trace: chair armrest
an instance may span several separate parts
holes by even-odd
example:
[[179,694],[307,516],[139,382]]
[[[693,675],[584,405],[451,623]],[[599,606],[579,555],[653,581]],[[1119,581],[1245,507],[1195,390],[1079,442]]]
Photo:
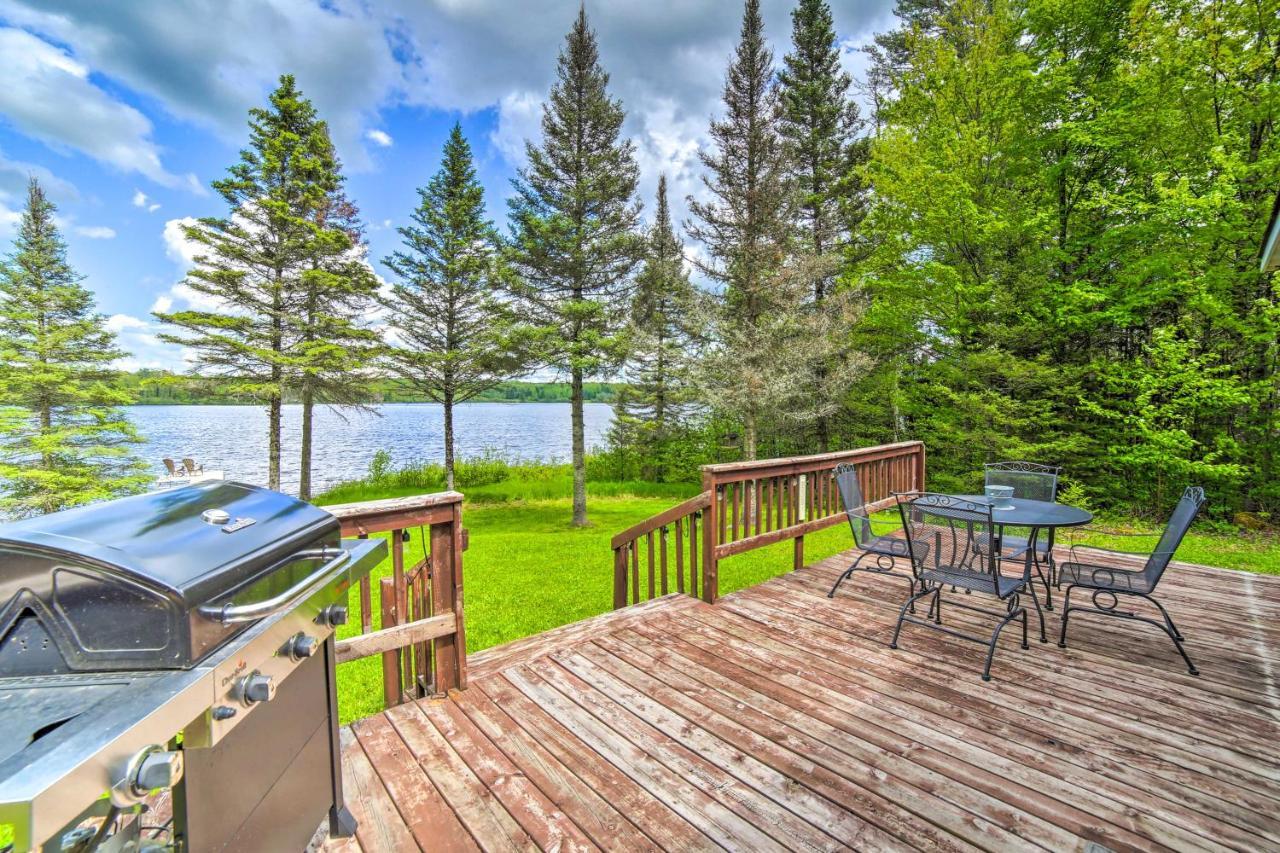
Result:
[[1121,554],[1146,554],[1150,553],[1133,542],[1133,548],[1094,544],[1088,540],[1099,539],[1103,541],[1114,539],[1126,540],[1125,547],[1133,540],[1148,539],[1159,539],[1164,531],[1145,532],[1123,531],[1114,531],[1092,526],[1072,528],[1068,531],[1067,544],[1072,551],[1079,547]]

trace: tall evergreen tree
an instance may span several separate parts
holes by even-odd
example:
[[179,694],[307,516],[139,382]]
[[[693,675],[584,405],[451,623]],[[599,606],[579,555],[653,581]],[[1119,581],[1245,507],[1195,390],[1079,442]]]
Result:
[[634,199],[638,175],[632,142],[620,138],[625,113],[620,102],[607,94],[608,75],[600,65],[596,36],[588,26],[585,9],[581,8],[558,59],[557,80],[542,114],[542,145],[526,142],[528,164],[514,181],[515,195],[510,201],[511,235],[508,255],[514,275],[512,289],[520,313],[541,332],[547,363],[569,374],[571,385],[573,478],[573,524],[586,525],[585,450],[582,389],[584,378],[604,371],[619,362],[624,351],[619,333],[629,278],[643,250],[637,230],[640,206]]
[[773,56],[765,41],[758,0],[746,0],[740,37],[724,86],[725,117],[710,124],[714,149],[700,155],[707,172],[702,178],[712,198],[704,202],[690,197],[689,206],[695,220],[687,226],[689,235],[704,245],[707,257],[696,262],[704,274],[724,287],[720,307],[706,320],[717,340],[702,388],[719,406],[742,421],[744,456],[755,459],[760,418],[794,394],[795,361],[782,356],[794,331],[795,314],[805,298],[798,277],[784,268],[789,255],[793,198],[784,142],[779,129],[780,101],[774,81]]
[[[793,11],[792,51],[786,55],[779,77],[782,103],[781,132],[786,144],[794,182],[800,236],[796,249],[809,256],[813,277],[813,299],[815,310],[822,310],[822,302],[831,290],[849,244],[851,232],[865,217],[865,189],[855,169],[865,161],[868,146],[854,139],[861,124],[856,104],[848,97],[852,79],[840,66],[840,55],[830,8],[826,0],[802,0]],[[816,418],[819,451],[828,451],[830,442],[829,419]],[[839,363],[817,365],[818,386],[825,385],[832,370],[840,370]]]
[[684,268],[683,248],[673,229],[667,196],[666,174],[659,179],[654,223],[649,232],[644,266],[636,279],[636,290],[631,307],[631,342],[629,358],[629,384],[620,390],[614,404],[615,420],[610,439],[615,446],[625,447],[639,454],[644,478],[664,482],[671,472],[665,458],[668,445],[686,423],[693,400],[688,373],[697,294]]
[[74,505],[138,491],[148,481],[143,464],[130,451],[129,446],[140,441],[131,423],[118,407],[130,402],[128,395],[114,387],[111,362],[124,355],[94,305],[94,300],[66,259],[66,247],[54,221],[55,208],[33,177],[13,250],[0,265],[0,407],[0,515],[27,516],[56,511]]
[[318,119],[313,105],[299,93],[292,76],[283,74],[268,107],[250,110],[250,139],[226,177],[211,184],[230,208],[227,217],[208,217],[183,230],[203,251],[184,281],[192,290],[217,302],[222,310],[192,309],[155,315],[183,331],[160,335],[162,339],[186,346],[196,355],[195,369],[234,379],[232,391],[265,400],[268,414],[268,486],[280,488],[282,406],[286,385],[299,375],[290,350],[298,342],[298,317],[311,290],[301,282],[326,252],[321,247],[348,245],[350,236],[324,225],[324,215],[340,192],[341,182],[326,125]]
[[314,406],[317,402],[357,406],[368,400],[368,382],[374,378],[370,370],[382,348],[380,336],[367,322],[375,306],[378,281],[367,261],[363,229],[356,206],[345,195],[338,158],[330,148],[328,171],[331,188],[325,204],[315,211],[307,265],[297,280],[299,310],[289,313],[293,343],[289,348],[289,366],[301,400],[301,429],[299,497],[308,501],[311,496]]
[[457,123],[445,144],[441,168],[419,192],[420,204],[411,217],[415,224],[399,228],[405,246],[383,261],[400,279],[385,302],[389,312],[388,322],[398,342],[388,353],[387,363],[391,371],[428,398],[442,404],[444,420],[444,459],[447,488],[454,488],[454,407],[522,372],[521,351],[508,334],[507,312],[495,290],[501,261],[498,234],[485,216],[483,189],[476,176],[471,149]]

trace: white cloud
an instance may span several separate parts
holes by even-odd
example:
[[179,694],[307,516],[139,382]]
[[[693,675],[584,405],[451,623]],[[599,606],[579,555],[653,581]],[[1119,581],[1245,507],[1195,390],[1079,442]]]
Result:
[[376,129],[369,129],[364,137],[379,147],[387,148],[393,146],[393,140],[391,136],[382,130]]
[[113,239],[117,236],[115,230],[106,226],[75,226],[73,229],[76,234],[89,239]]
[[518,166],[525,164],[525,139],[538,138],[542,107],[542,95],[531,91],[515,91],[504,94],[498,102],[498,123],[490,135],[490,140],[508,163]]
[[157,211],[162,206],[158,203],[154,202],[141,190],[136,189],[131,201],[133,206],[144,209],[149,213]]
[[141,112],[117,100],[90,80],[90,68],[59,48],[22,30],[0,27],[0,54],[6,58],[0,65],[0,114],[20,132],[56,147],[73,148],[125,172],[135,172],[166,186],[196,186],[194,176],[178,176],[166,170],[161,161],[160,150],[151,139],[152,124]]
[[162,232],[166,255],[173,261],[179,265],[183,274],[195,264],[195,258],[203,253],[203,248],[200,244],[188,239],[183,229],[197,224],[196,218],[189,216],[166,221]]
[[161,294],[156,297],[149,310],[154,313],[169,313],[173,307],[173,298],[167,294]]
[[312,99],[330,126],[344,162],[356,169],[369,165],[362,138],[378,107],[397,96],[403,77],[394,52],[400,20],[394,7],[374,9],[362,0],[223,0],[215,3],[166,0],[132,0],[126,3],[84,3],[77,0],[0,0],[0,17],[69,46],[85,65],[137,92],[157,99],[172,116],[215,128],[231,141],[242,138],[249,108],[260,105],[282,72],[294,74],[303,93]]
[[148,327],[147,321],[141,319],[130,315],[122,314],[116,314],[107,318],[105,325],[108,330],[115,333],[119,333],[128,329],[140,329]]

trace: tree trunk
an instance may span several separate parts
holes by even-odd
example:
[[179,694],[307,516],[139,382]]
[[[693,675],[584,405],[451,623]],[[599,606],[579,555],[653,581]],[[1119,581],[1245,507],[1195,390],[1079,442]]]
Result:
[[744,433],[743,436],[743,451],[744,459],[749,460],[755,460],[757,456],[757,431],[756,416],[754,411],[748,411],[744,413],[743,420]]
[[311,499],[312,426],[312,419],[314,400],[313,380],[308,379],[303,382],[302,395],[302,413],[299,498],[307,502]]
[[583,396],[583,377],[581,368],[574,367],[571,371],[571,404],[573,483],[573,526],[581,527],[587,525],[585,482],[585,450]]
[[279,392],[274,392],[268,402],[268,424],[269,438],[268,461],[268,488],[279,491],[280,485],[281,433],[282,401]]
[[443,404],[444,426],[444,461],[446,485],[446,490],[453,490],[455,486],[454,458],[453,396],[452,392],[445,392]]

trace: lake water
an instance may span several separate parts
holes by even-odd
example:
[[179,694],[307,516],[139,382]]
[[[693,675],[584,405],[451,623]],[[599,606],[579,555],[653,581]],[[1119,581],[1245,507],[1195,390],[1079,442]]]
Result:
[[[189,405],[183,406],[128,406],[128,415],[147,442],[137,450],[159,476],[164,473],[163,458],[192,457],[210,470],[223,470],[228,479],[265,484],[267,477],[267,415],[264,407],[248,406]],[[383,404],[368,412],[317,406],[314,416],[313,488],[317,491],[340,482],[364,477],[377,450],[391,453],[393,467],[443,461],[443,411],[438,404]],[[455,406],[455,454],[462,459],[493,452],[507,459],[565,461],[571,456],[570,407],[567,403],[476,403]],[[297,492],[301,405],[285,405],[281,469],[284,490]],[[602,447],[612,419],[611,405],[599,403],[585,404],[586,447]]]

